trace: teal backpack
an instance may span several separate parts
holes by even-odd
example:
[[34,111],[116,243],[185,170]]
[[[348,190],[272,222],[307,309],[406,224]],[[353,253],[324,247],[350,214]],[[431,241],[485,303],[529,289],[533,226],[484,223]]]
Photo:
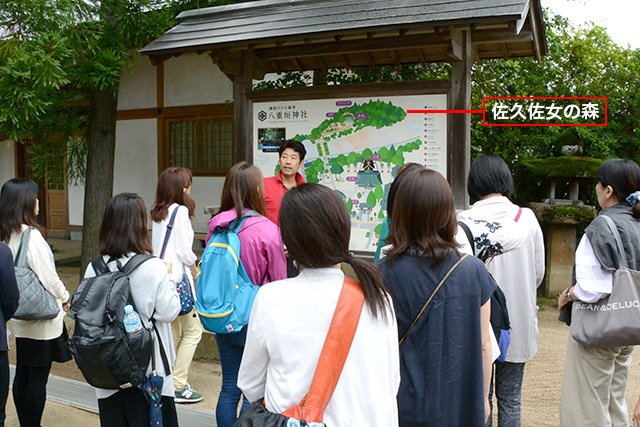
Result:
[[[250,216],[262,216],[255,211],[249,210],[238,219],[234,220],[227,228],[217,228],[210,239],[199,263],[200,272],[197,278],[195,309],[199,316],[204,329],[210,332],[222,334],[235,333],[240,331],[247,325],[254,300],[259,287],[251,282],[240,258],[240,242],[238,234],[244,222]],[[236,222],[240,223],[231,231]]]

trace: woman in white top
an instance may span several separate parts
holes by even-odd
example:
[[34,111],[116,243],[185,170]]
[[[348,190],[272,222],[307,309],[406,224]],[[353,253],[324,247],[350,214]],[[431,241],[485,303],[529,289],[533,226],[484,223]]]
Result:
[[379,270],[373,265],[349,255],[350,217],[343,200],[332,190],[317,184],[303,184],[287,192],[283,198],[279,217],[283,240],[291,256],[302,270],[298,277],[269,283],[260,288],[254,303],[249,323],[247,338],[237,384],[251,402],[264,398],[267,410],[280,413],[298,404],[308,391],[333,316],[344,279],[341,263],[348,262],[355,272],[365,296],[365,303],[350,351],[334,392],[324,414],[324,423],[334,427],[359,426],[393,427],[398,425],[396,396],[400,380],[399,369],[397,326],[389,294],[384,287]]
[[16,366],[16,373],[13,384],[13,397],[21,427],[39,427],[46,399],[46,385],[52,362],[66,362],[72,359],[65,345],[69,337],[62,321],[69,306],[69,294],[56,271],[52,252],[43,235],[44,229],[37,225],[36,218],[39,212],[38,187],[35,182],[25,179],[11,179],[3,185],[0,195],[0,239],[8,244],[15,259],[23,233],[27,228],[32,227],[27,253],[26,266],[36,274],[43,287],[57,299],[60,311],[55,319],[31,321],[12,319],[12,323],[16,340],[17,359]]
[[[542,230],[533,211],[527,208],[521,208],[509,200],[514,194],[513,178],[508,165],[497,155],[481,155],[475,159],[470,168],[468,183],[468,193],[474,203],[470,209],[459,214],[458,219],[466,224],[473,230],[475,253],[491,256],[484,262],[505,295],[511,328],[511,341],[504,361],[495,361],[495,388],[498,405],[498,426],[520,426],[521,412],[521,392],[525,363],[532,359],[537,350],[538,323],[537,318],[537,288],[541,284],[545,271],[545,254]],[[491,235],[494,243],[488,243]]]
[[[144,327],[150,328],[152,316],[169,363],[175,360],[175,352],[172,343],[171,322],[176,318],[180,310],[180,302],[171,273],[172,265],[157,258],[150,258],[129,275],[131,296]],[[123,267],[135,254],[147,254],[151,252],[145,203],[137,194],[123,193],[113,197],[106,208],[98,237],[98,246],[105,262],[111,271],[116,271],[118,260]],[[139,386],[117,390],[95,389],[98,402],[101,426],[149,427],[149,404]],[[164,378],[163,388],[161,393],[162,417],[164,427],[178,427],[178,422],[174,399],[175,390],[171,373],[165,371],[158,340],[154,338],[154,348],[156,364],[156,373]],[[96,276],[93,267],[89,263],[84,278]],[[150,363],[147,374],[151,373],[152,367]]]
[[[571,301],[596,302],[612,293],[613,274],[622,264],[613,235],[602,216],[606,215],[612,219],[620,235],[629,269],[640,270],[640,167],[632,160],[612,159],[604,162],[598,169],[596,191],[598,203],[603,209],[586,229],[576,251],[574,284],[561,294],[558,301],[559,310]],[[560,405],[560,421],[562,426],[629,426],[629,418],[625,394],[633,346],[606,348],[587,348],[569,336]],[[640,426],[640,401],[634,412],[634,426]]]
[[[177,209],[172,232],[168,241],[163,258],[166,262],[171,262],[173,267],[172,276],[176,283],[180,283],[185,273],[191,287],[192,294],[195,298],[195,283],[194,279],[197,275],[196,256],[192,249],[194,234],[190,219],[194,216],[195,202],[190,196],[192,181],[192,172],[188,169],[177,167],[170,167],[161,174],[158,180],[155,204],[151,211],[152,227],[152,246],[154,255],[160,256],[167,231],[167,227],[174,212]],[[197,347],[204,331],[196,312],[193,308],[190,312],[179,316],[172,324],[173,338],[177,354],[174,368],[175,402],[180,403],[194,403],[200,401],[204,398],[204,393],[194,390],[188,382],[188,371]]]

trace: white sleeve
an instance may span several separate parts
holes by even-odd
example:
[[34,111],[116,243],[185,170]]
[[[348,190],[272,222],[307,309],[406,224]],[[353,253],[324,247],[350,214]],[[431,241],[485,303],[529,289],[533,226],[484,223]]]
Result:
[[248,326],[246,341],[238,376],[237,384],[249,401],[252,402],[264,397],[267,374],[267,369],[269,362],[269,356],[264,335],[263,314],[263,306],[265,305],[261,297],[264,293],[261,288],[257,294],[252,309]]
[[544,239],[542,231],[540,226],[534,214],[533,222],[535,220],[534,229],[534,248],[535,266],[536,282],[536,286],[539,287],[543,280],[545,273],[545,254]]
[[64,303],[69,300],[69,293],[64,284],[60,279],[55,268],[54,258],[49,245],[38,230],[32,228],[27,253],[27,265],[36,275],[45,289],[57,299]]
[[192,265],[196,262],[197,257],[193,251],[193,245],[194,233],[191,222],[189,218],[188,208],[181,206],[177,206],[178,211],[175,222],[172,237],[174,239],[176,255],[179,261],[187,267]]
[[456,233],[454,238],[457,243],[461,245],[459,252],[462,254],[466,254],[473,255],[473,250],[471,246],[471,242],[469,242],[466,234],[463,228],[458,224]]
[[576,284],[573,292],[577,298],[584,302],[591,303],[595,302],[605,297],[611,293],[613,284],[613,273],[603,270],[599,262],[596,257],[591,244],[586,234],[582,238],[576,251],[575,261],[576,269],[575,273],[576,277]]

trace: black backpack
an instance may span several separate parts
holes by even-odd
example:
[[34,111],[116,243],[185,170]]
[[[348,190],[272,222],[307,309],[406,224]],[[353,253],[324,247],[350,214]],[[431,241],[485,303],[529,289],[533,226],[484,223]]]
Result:
[[72,296],[69,317],[75,320],[75,331],[68,343],[68,347],[87,382],[94,387],[109,389],[120,389],[138,386],[144,381],[153,350],[152,332],[145,328],[131,336],[126,333],[123,322],[125,305],[130,304],[136,308],[130,292],[129,275],[138,267],[153,256],[138,254],[133,257],[123,266],[116,259],[118,270],[111,272],[101,256],[91,263],[97,276],[83,279]]

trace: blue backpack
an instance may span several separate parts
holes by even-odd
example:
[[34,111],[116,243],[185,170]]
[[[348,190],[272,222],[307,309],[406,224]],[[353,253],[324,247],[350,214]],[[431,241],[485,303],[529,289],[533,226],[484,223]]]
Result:
[[[240,241],[238,237],[238,233],[247,217],[260,216],[257,212],[250,210],[234,221],[226,228],[217,228],[210,239],[199,264],[200,272],[197,278],[195,309],[199,316],[204,329],[210,332],[222,334],[239,332],[247,325],[254,300],[259,287],[251,282],[240,258]],[[237,221],[237,226],[231,230]]]

